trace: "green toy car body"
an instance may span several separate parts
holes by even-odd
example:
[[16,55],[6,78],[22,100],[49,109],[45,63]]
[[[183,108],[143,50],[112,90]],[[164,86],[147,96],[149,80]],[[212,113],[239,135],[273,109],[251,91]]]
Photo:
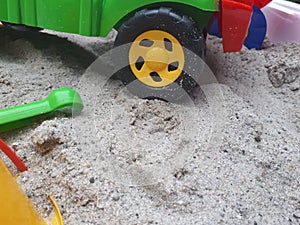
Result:
[[114,46],[129,44],[130,47],[125,55],[120,56],[120,60],[125,59],[128,66],[121,71],[120,80],[126,85],[136,80],[136,85],[131,85],[130,91],[141,97],[168,99],[172,98],[179,99],[183,97],[177,89],[183,88],[188,94],[197,83],[196,79],[186,72],[186,68],[198,69],[199,63],[191,63],[189,50],[202,58],[205,58],[206,43],[206,30],[214,16],[218,16],[219,24],[219,31],[223,37],[224,52],[237,51],[241,49],[246,36],[252,12],[252,6],[255,1],[271,1],[269,0],[175,0],[170,1],[164,0],[56,0],[0,0],[0,20],[3,24],[14,27],[27,26],[36,30],[46,29],[89,36],[106,36],[114,27],[118,32]]
[[[72,33],[88,36],[106,36],[112,28],[117,28],[133,14],[143,8],[159,6],[168,6],[170,5],[169,1],[147,0],[132,0],[128,1],[120,0],[0,0],[0,21],[5,21],[16,24],[22,24],[34,27],[44,28],[63,32]],[[171,5],[176,8],[184,8],[183,13],[187,15],[196,14],[201,15],[197,10],[204,10],[208,12],[218,11],[218,1],[206,0],[201,1],[197,0],[174,0]],[[205,20],[203,24],[210,18],[205,14]]]

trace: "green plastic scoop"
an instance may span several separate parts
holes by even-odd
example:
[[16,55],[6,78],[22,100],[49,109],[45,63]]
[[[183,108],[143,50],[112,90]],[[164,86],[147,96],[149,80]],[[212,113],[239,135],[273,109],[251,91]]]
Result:
[[46,99],[39,101],[27,104],[6,109],[0,111],[0,132],[2,132],[25,126],[36,121],[37,117],[59,110],[69,114],[73,112],[81,112],[83,108],[83,103],[81,98],[79,94],[74,90],[70,88],[60,88],[50,93]]

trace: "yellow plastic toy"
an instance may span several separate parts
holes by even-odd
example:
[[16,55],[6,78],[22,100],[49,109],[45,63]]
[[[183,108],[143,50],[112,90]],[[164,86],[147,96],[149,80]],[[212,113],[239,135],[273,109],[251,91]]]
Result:
[[[45,221],[38,213],[31,202],[18,184],[15,178],[11,173],[4,163],[0,157],[0,217],[1,225],[48,225]],[[50,195],[50,199],[55,207],[54,214],[51,225],[63,225],[62,218],[58,207],[53,198]]]

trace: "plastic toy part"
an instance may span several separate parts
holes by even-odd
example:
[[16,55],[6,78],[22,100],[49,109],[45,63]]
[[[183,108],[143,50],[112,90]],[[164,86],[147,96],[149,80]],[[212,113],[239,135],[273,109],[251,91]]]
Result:
[[273,0],[254,0],[254,6],[260,9],[262,8],[271,2]]
[[240,51],[243,45],[245,39],[247,35],[248,28],[249,26],[252,13],[252,5],[250,1],[246,1],[243,3],[238,2],[229,0],[221,0],[221,10],[219,14],[219,29],[223,37],[223,48],[224,52],[235,52]]
[[[181,74],[184,66],[185,60],[183,48],[179,41],[175,37],[169,33],[159,30],[152,30],[141,34],[133,43],[130,49],[129,54],[129,60],[131,69],[135,76],[143,83],[151,87],[162,87],[167,86],[172,83],[176,81]],[[172,70],[169,69],[171,63],[177,62],[178,66]],[[141,62],[141,68],[137,68],[136,65],[140,58],[146,61]],[[150,42],[150,47],[143,45],[143,44],[144,39]],[[157,73],[156,79],[151,76],[151,74]],[[164,40],[168,40],[169,47],[167,46]]]
[[59,208],[57,204],[52,196],[49,196],[50,199],[54,207],[54,216],[52,218],[52,225],[63,225],[63,221]]
[[275,0],[262,9],[263,13],[265,14],[268,26],[267,29],[267,35],[269,39],[272,43],[289,42],[300,42],[300,4],[292,2],[281,0]]
[[80,112],[83,108],[83,103],[81,98],[79,94],[74,90],[70,88],[62,88],[54,91],[45,99],[40,101],[10,108],[2,110],[0,110],[0,132],[2,132],[13,129],[28,125],[30,123],[34,122],[38,116],[44,115],[58,110],[62,111],[66,113],[72,113],[72,111]]
[[260,49],[265,38],[267,29],[267,24],[266,19],[264,15],[260,9],[255,6],[253,6],[253,12],[250,25],[248,30],[248,34],[244,42],[244,45],[249,49]]
[[0,148],[8,157],[15,165],[21,173],[22,172],[27,171],[28,169],[21,159],[17,156],[15,152],[1,139],[0,140]]
[[[167,0],[132,0],[128,1],[120,0],[111,0],[107,1],[103,0],[22,0],[0,0],[0,20],[11,23],[43,28],[70,33],[74,33],[89,36],[106,36],[112,28],[113,28],[125,18],[139,9],[148,7],[149,5],[160,4],[171,2]],[[218,11],[218,1],[210,0],[173,0],[172,5],[179,4],[186,5],[200,10],[211,11]]]
[[[1,208],[0,213],[0,218],[1,224],[8,225],[48,225],[43,219],[38,213],[30,201],[22,190],[19,186],[16,180],[10,172],[0,157],[0,181],[1,185],[0,192],[0,204]],[[63,225],[59,211],[59,210],[56,204],[54,204],[56,213],[55,211],[54,219],[52,219],[52,225]],[[53,198],[50,200],[54,202]]]
[[[244,42],[244,45],[249,49],[260,49],[266,35],[267,27],[266,19],[264,15],[260,9],[255,6],[253,6],[253,11],[250,25],[248,29],[247,36]],[[222,38],[222,36],[218,31],[218,19],[216,18],[215,17],[209,29],[209,34]]]
[[[175,102],[181,101],[196,85],[195,76],[193,77],[186,72],[185,67],[192,71],[202,71],[203,65],[196,60],[188,51],[189,50],[200,57],[204,59],[205,51],[205,40],[204,33],[194,20],[187,16],[182,15],[170,8],[162,7],[157,9],[141,10],[120,27],[114,46],[126,46],[123,53],[125,57],[121,57],[121,64],[130,65],[119,71],[117,75],[130,92],[142,98],[157,99]],[[198,73],[200,77],[201,72]]]
[[212,20],[208,27],[208,33],[211,35],[215,36],[219,38],[222,38],[222,36],[219,31],[218,18],[218,16],[214,16]]

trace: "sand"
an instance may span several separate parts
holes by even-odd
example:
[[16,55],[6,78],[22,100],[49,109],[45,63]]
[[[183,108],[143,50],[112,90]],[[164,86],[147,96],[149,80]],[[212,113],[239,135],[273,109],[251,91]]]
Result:
[[[27,127],[1,134],[3,138],[25,162],[30,169],[18,178],[19,183],[44,218],[50,218],[53,209],[47,195],[53,195],[60,208],[66,225],[135,224],[300,224],[300,218],[300,106],[300,45],[294,43],[273,45],[266,40],[260,51],[243,49],[240,53],[223,54],[220,39],[208,37],[207,62],[219,83],[206,85],[194,91],[192,100],[186,106],[157,101],[142,100],[130,95],[119,81],[104,82],[100,75],[91,74],[85,71],[99,56],[112,48],[114,32],[107,38],[89,38],[45,31],[41,33],[27,33],[0,28],[0,109],[43,99],[53,90],[60,87],[72,87],[80,92],[85,103],[85,109],[80,115],[66,116],[59,113]],[[17,172],[8,160],[1,154],[13,172]]]

